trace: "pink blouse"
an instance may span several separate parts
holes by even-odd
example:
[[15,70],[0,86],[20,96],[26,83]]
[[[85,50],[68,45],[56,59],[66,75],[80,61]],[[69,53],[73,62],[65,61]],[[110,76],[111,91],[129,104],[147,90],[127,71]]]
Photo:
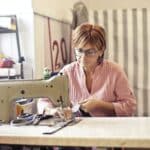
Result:
[[[75,104],[85,99],[90,98],[111,102],[114,106],[115,110],[117,116],[130,116],[134,114],[136,107],[136,100],[134,95],[129,85],[128,80],[124,72],[118,64],[105,60],[104,60],[102,64],[98,65],[95,70],[93,77],[92,85],[90,94],[89,92],[86,85],[86,78],[83,69],[78,63],[79,62],[74,62],[65,66],[61,71],[62,72],[68,76],[69,80],[69,96],[72,103],[73,104]],[[94,110],[96,111],[92,112],[92,116],[107,116],[107,114],[103,113],[98,112],[100,111]]]

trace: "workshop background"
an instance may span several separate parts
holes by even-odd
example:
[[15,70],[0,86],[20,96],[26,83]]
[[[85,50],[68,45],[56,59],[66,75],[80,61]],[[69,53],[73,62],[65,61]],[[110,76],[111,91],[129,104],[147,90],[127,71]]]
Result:
[[[149,100],[150,96],[150,62],[149,58],[150,54],[150,0],[128,0],[124,1],[116,0],[108,1],[110,0],[84,0],[80,1],[76,0],[54,0],[56,1],[48,0],[41,1],[39,0],[4,0],[6,1],[0,0],[0,16],[7,15],[16,15],[17,19],[21,54],[24,58],[23,67],[24,78],[27,79],[43,78],[43,70],[46,66],[52,71],[58,71],[66,64],[74,60],[73,52],[71,49],[71,34],[73,29],[82,22],[86,22],[88,21],[93,23],[102,25],[106,29],[107,35],[107,48],[105,57],[117,62],[122,66],[127,74],[131,85],[137,98],[138,107],[136,115],[141,116],[150,116],[150,104]],[[0,34],[0,54],[10,57],[16,61],[17,56],[16,55],[17,48],[15,35],[5,34]]]
[[[82,22],[89,22],[101,25],[105,28],[107,35],[107,48],[105,57],[117,62],[123,67],[129,79],[131,85],[137,98],[138,109],[135,115],[140,116],[150,116],[150,58],[150,0],[128,0],[124,1],[116,0],[75,0],[22,0],[0,0],[0,17],[8,15],[16,15],[18,27],[20,48],[21,54],[24,58],[23,65],[23,75],[24,79],[32,79],[43,78],[43,70],[46,66],[52,71],[58,71],[66,64],[74,60],[73,52],[71,49],[71,34],[73,29]],[[17,65],[18,53],[17,55],[18,48],[16,42],[16,35],[12,34],[0,34],[0,57],[7,57],[12,59]],[[12,68],[18,73],[18,68],[15,67],[5,70],[7,74]],[[4,73],[4,68],[0,68],[0,73]],[[30,147],[24,147],[25,150],[30,149]],[[5,146],[5,149],[12,149]],[[38,146],[33,149],[40,149]],[[13,148],[17,150],[17,147]],[[0,19],[0,24],[2,23]]]

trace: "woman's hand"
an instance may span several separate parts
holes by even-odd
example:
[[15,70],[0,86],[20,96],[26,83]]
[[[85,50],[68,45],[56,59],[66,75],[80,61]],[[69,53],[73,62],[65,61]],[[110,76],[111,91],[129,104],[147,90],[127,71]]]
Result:
[[99,102],[95,99],[87,99],[83,100],[83,101],[78,104],[80,104],[80,108],[84,111],[87,112],[91,112],[91,111],[96,109],[97,107],[97,103]]
[[57,108],[57,110],[56,115],[60,117],[62,119],[66,121],[72,119],[73,117],[72,109],[70,107],[66,107],[64,108]]
[[113,104],[111,102],[107,102],[103,100],[91,99],[86,99],[81,102],[80,103],[81,106],[80,106],[82,110],[86,112],[91,113],[94,111],[101,112],[99,113],[104,113],[109,116],[115,116],[116,114],[115,115],[115,110]]

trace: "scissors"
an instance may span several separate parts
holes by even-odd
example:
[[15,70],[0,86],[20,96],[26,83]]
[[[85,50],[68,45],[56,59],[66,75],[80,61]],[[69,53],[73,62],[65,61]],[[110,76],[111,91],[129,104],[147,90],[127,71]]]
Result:
[[41,120],[48,119],[54,116],[50,115],[40,114],[32,114],[26,113],[24,114],[23,114],[17,117],[17,119],[11,121],[10,124],[16,126],[20,126],[32,124],[34,125],[38,125]]

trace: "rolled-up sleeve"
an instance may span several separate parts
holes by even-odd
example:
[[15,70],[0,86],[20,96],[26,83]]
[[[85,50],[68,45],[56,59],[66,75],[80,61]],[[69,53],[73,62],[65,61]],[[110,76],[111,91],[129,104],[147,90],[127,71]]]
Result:
[[113,102],[113,103],[115,110],[117,116],[133,116],[136,110],[136,99],[132,90],[130,86],[127,78],[126,75],[123,70],[120,70],[118,74],[117,73],[117,78],[116,78],[114,94],[116,95],[116,102]]

